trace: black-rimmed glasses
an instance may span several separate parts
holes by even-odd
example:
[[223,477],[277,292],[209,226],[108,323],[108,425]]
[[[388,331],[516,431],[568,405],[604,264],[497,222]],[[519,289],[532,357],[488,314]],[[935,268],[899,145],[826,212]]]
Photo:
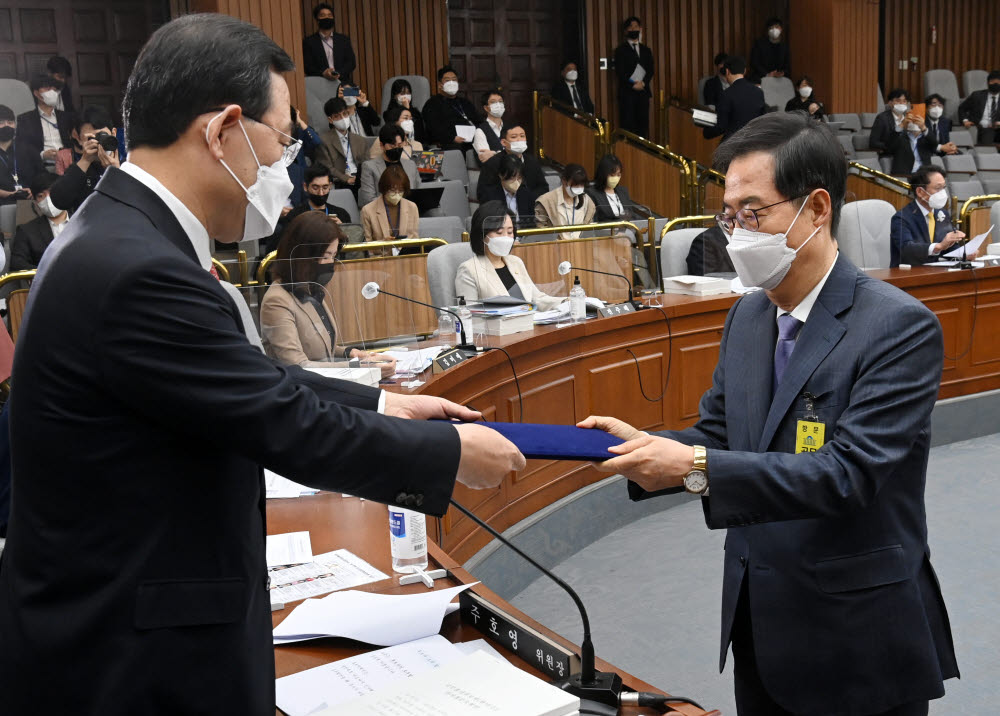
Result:
[[809,194],[804,194],[799,196],[793,197],[754,209],[747,207],[740,208],[736,213],[731,215],[723,211],[715,215],[715,219],[720,228],[728,235],[732,234],[735,228],[736,223],[739,223],[740,227],[748,231],[758,231],[760,222],[758,212],[807,196]]

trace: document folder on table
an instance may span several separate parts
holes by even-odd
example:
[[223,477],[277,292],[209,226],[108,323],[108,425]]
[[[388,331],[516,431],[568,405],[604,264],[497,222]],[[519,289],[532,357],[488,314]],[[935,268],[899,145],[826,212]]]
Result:
[[608,452],[608,448],[620,444],[624,441],[601,430],[580,428],[564,425],[485,422],[481,424],[498,431],[516,445],[526,458],[536,459],[587,461],[603,461],[617,456]]

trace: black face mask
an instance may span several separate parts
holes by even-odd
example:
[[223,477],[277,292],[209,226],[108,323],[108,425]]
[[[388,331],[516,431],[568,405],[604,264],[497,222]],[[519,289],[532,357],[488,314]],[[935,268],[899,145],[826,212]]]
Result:
[[326,286],[334,276],[335,270],[335,263],[333,264],[322,264],[318,272],[317,271],[315,282],[320,286]]
[[5,126],[0,128],[0,142],[7,142],[13,140],[15,135],[15,128],[13,127]]
[[322,207],[326,204],[330,193],[314,194],[310,192],[307,192],[309,198],[309,202],[313,205],[317,207]]
[[990,93],[995,94],[996,94],[1000,93],[1000,84],[994,83],[989,85],[989,89]]
[[385,157],[388,162],[396,163],[400,161],[403,151],[403,147],[393,147],[393,148],[384,150]]
[[626,37],[630,40],[638,40],[640,36],[640,31],[636,30],[631,30],[626,33]]
[[334,28],[334,18],[323,18],[318,20],[318,27],[322,30],[326,31]]

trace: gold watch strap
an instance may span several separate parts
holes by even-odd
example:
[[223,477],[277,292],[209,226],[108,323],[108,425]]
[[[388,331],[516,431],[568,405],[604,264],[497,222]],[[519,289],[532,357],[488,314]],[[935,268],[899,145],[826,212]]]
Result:
[[701,471],[707,474],[707,451],[705,447],[698,445],[693,446],[694,452],[693,469]]

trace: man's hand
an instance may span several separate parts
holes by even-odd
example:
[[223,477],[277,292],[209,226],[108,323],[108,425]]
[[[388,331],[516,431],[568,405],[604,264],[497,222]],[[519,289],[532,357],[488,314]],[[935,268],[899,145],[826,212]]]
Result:
[[953,142],[949,142],[942,145],[941,148],[942,152],[949,154],[958,154],[959,152],[957,145]]
[[813,102],[809,104],[808,109],[809,114],[815,114],[819,109],[819,105],[815,102]]
[[461,441],[461,455],[457,477],[458,481],[472,489],[488,489],[497,487],[505,476],[511,472],[523,469],[527,462],[515,445],[497,432],[484,426],[473,423],[455,425]]
[[102,148],[97,152],[97,157],[100,164],[105,169],[111,166],[118,168],[120,168],[120,163],[116,151],[110,154]]
[[970,128],[974,126],[973,122],[967,119],[962,121],[963,126],[967,127],[965,128]]
[[965,233],[960,231],[952,231],[945,235],[945,236],[941,241],[937,243],[937,249],[936,253],[940,253],[944,251],[965,238]]
[[455,419],[465,421],[473,421],[482,418],[481,413],[442,398],[423,395],[412,395],[390,392],[386,392],[385,409],[385,414],[395,417],[420,420],[433,419]]
[[466,143],[466,140],[465,140],[461,137],[457,135],[454,138],[453,143],[457,144],[461,144]]
[[682,486],[685,475],[692,469],[694,461],[694,449],[690,446],[682,444],[673,440],[644,434],[637,438],[609,449],[609,451],[620,456],[594,465],[599,470],[612,474],[618,473],[635,482],[646,491],[652,492],[668,488]]
[[343,223],[342,222],[340,218],[336,215],[331,213],[330,217],[334,222],[334,223],[339,225]]
[[625,441],[637,439],[648,434],[616,418],[603,416],[590,416],[577,424],[577,427],[581,428],[602,430]]
[[308,126],[306,122],[302,119],[302,115],[300,111],[296,108],[294,108],[295,116],[295,124],[303,131],[307,130]]
[[356,182],[356,175],[350,175],[347,180],[346,183],[353,186]]
[[41,156],[43,160],[51,161],[55,161],[58,154],[58,150],[53,149],[49,149],[42,152]]
[[633,90],[640,91],[644,90],[645,86],[644,82],[640,80],[641,81],[637,81],[632,85]]
[[907,121],[911,122],[917,125],[922,132],[926,129],[924,118],[917,114],[910,112],[912,113],[907,114],[906,117]]
[[292,207],[287,206],[283,206],[281,210],[281,217],[283,218],[287,216],[292,210]]
[[357,98],[360,105],[364,106],[368,104],[368,99],[365,91],[359,89],[359,93]]

